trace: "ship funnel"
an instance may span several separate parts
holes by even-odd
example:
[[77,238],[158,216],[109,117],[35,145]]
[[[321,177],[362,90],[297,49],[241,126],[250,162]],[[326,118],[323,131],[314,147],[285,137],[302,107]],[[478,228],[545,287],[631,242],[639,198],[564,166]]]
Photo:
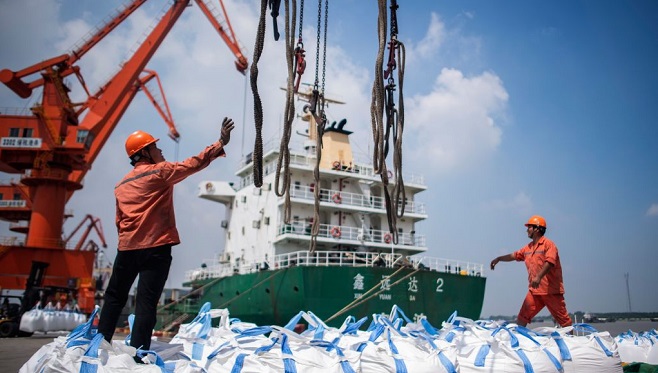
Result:
[[[347,122],[346,118],[343,118],[338,124],[337,130],[342,131],[344,126],[345,126]],[[335,123],[336,122],[332,123],[332,127],[333,127]]]

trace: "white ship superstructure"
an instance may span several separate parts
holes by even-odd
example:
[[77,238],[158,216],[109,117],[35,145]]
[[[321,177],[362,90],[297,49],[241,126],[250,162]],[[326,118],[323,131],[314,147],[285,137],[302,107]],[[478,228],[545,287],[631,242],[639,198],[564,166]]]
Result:
[[407,256],[427,251],[425,236],[416,232],[416,222],[427,218],[424,204],[415,201],[415,195],[426,189],[423,177],[416,175],[404,175],[406,196],[404,217],[397,221],[398,241],[395,245],[388,227],[384,196],[384,188],[380,177],[367,162],[359,162],[353,155],[349,140],[350,133],[345,127],[347,121],[343,120],[326,128],[324,134],[319,186],[314,179],[313,172],[316,162],[315,142],[309,139],[305,144],[304,149],[290,152],[291,198],[291,221],[287,224],[283,221],[285,199],[275,194],[275,176],[279,153],[279,141],[270,141],[263,146],[263,186],[258,188],[253,185],[253,169],[251,153],[243,158],[236,175],[239,179],[238,185],[222,181],[203,181],[199,187],[199,197],[222,203],[226,206],[226,218],[221,223],[221,228],[226,230],[226,241],[224,251],[219,261],[239,268],[242,264],[267,261],[277,255],[309,250],[315,203],[314,189],[320,187],[320,227],[316,243],[316,250],[369,253],[388,252]]

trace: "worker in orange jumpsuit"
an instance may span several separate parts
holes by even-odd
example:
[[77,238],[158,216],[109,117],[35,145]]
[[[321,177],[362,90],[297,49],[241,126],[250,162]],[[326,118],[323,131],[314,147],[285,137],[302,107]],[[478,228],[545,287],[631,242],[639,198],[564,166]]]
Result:
[[500,256],[492,260],[490,266],[493,271],[498,261],[524,261],[528,270],[529,289],[517,318],[517,325],[525,326],[546,306],[558,324],[563,327],[572,325],[572,321],[567,311],[564,296],[564,290],[562,272],[558,249],[554,242],[544,236],[547,227],[545,218],[534,214],[525,225],[527,229],[527,235],[532,241],[521,249],[510,254]]
[[126,304],[130,290],[135,279],[139,275],[136,298],[134,323],[132,327],[130,345],[139,349],[146,350],[150,348],[152,332],[156,322],[156,308],[167,279],[172,258],[171,247],[180,243],[179,235],[176,227],[173,200],[173,186],[191,175],[205,168],[214,160],[225,155],[224,147],[229,143],[230,134],[234,127],[232,119],[224,118],[222,125],[220,139],[206,148],[200,153],[181,162],[172,163],[166,161],[156,143],[158,139],[143,131],[136,131],[127,138],[125,146],[128,155],[134,168],[115,186],[116,208],[116,224],[118,231],[118,250],[114,263],[112,274],[104,296],[104,304],[101,311],[98,330],[108,342],[112,339],[122,309]]

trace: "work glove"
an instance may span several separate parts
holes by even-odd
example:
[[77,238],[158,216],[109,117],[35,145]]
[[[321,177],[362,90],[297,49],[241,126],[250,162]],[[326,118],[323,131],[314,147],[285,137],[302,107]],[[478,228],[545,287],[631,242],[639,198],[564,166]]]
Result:
[[221,141],[223,146],[225,146],[229,143],[230,139],[230,134],[231,132],[234,128],[234,124],[233,120],[227,117],[225,117],[222,123],[222,126],[220,139]]

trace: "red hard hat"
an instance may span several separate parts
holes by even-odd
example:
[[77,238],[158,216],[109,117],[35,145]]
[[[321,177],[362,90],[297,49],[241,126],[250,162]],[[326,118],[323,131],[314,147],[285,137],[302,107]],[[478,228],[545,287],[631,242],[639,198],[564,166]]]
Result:
[[545,219],[541,216],[537,215],[534,215],[530,217],[528,221],[525,225],[526,226],[532,225],[539,226],[546,228],[547,227]]
[[153,136],[146,132],[138,130],[128,136],[126,140],[125,145],[126,151],[129,157],[131,157],[142,149],[149,145],[159,141],[159,139],[155,139]]

